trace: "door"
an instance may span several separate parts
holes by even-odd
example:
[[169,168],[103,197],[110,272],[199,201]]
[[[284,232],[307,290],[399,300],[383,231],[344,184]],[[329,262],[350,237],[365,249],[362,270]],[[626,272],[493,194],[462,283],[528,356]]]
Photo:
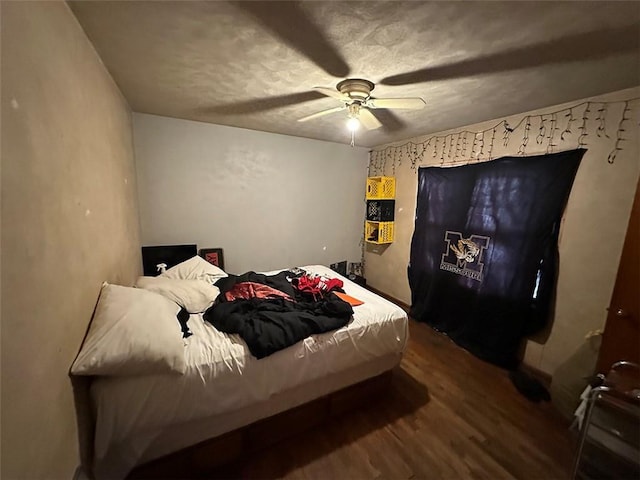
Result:
[[614,362],[624,360],[640,363],[640,330],[639,326],[640,312],[640,204],[639,196],[640,188],[639,181],[636,192],[623,249],[618,272],[607,317],[598,360],[597,368],[598,372],[606,373]]

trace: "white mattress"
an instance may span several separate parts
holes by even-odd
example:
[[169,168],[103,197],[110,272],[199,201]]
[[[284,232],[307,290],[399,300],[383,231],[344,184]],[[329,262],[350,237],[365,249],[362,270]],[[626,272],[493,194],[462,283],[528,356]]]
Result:
[[91,388],[92,399],[96,408],[96,423],[93,470],[96,478],[122,478],[136,465],[240,427],[380,373],[398,363],[405,348],[408,336],[407,315],[401,308],[341,276],[324,266],[306,266],[305,271],[342,279],[346,293],[365,302],[355,308],[353,318],[344,328],[313,336],[258,361],[238,336],[221,333],[203,320],[202,315],[192,315],[188,323],[194,335],[188,338],[185,350],[187,371],[184,375],[156,375],[132,377],[104,377],[96,379]]

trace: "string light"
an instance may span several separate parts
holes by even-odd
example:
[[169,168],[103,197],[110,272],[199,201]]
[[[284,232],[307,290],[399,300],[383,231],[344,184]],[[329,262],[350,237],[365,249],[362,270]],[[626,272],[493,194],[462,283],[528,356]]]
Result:
[[565,136],[572,133],[571,128],[571,126],[575,119],[574,120],[573,112],[573,108],[570,108],[568,113],[564,116],[568,117],[568,120],[567,125],[565,129],[562,133],[560,139],[561,137],[561,141],[565,141]]
[[630,119],[627,115],[630,110],[629,105],[629,101],[625,101],[624,107],[618,127],[616,137],[616,141],[613,149],[608,156],[607,160],[609,164],[613,164],[617,155],[617,152],[621,150],[620,142],[625,140],[622,136],[626,129],[622,127],[624,127],[624,123]]
[[[621,101],[601,102],[588,101],[551,112],[534,115],[524,115],[517,124],[513,125],[504,120],[484,130],[476,131],[463,130],[443,135],[433,135],[421,141],[411,140],[400,145],[394,145],[370,151],[370,166],[374,175],[384,173],[389,162],[393,165],[393,172],[404,156],[409,157],[411,170],[416,171],[420,163],[424,163],[427,155],[440,164],[450,163],[490,160],[494,155],[494,139],[498,128],[504,129],[502,146],[507,147],[512,138],[520,132],[520,145],[517,151],[517,156],[525,156],[532,128],[538,128],[536,143],[546,147],[546,152],[553,152],[558,145],[558,137],[561,142],[570,142],[573,135],[573,123],[581,119],[577,141],[578,148],[586,147],[589,134],[595,132],[600,138],[609,138],[606,129],[606,117],[612,115],[612,104],[624,104],[615,137],[615,144],[607,160],[610,165],[614,163],[618,151],[623,150],[624,133],[629,126],[631,118],[630,113],[633,107],[637,107],[640,97]],[[560,118],[566,118],[567,123],[563,130],[559,123]],[[591,117],[592,108],[597,108],[598,114],[596,119]],[[488,152],[485,146],[485,135],[490,135],[487,139]]]
[[555,146],[557,146],[554,142],[555,133],[557,129],[557,117],[556,113],[552,113],[551,118],[551,128],[550,126],[551,131],[548,137],[547,152],[548,153],[552,153]]
[[598,116],[596,120],[599,122],[599,125],[596,132],[598,137],[601,137],[603,134],[607,139],[609,136],[606,132],[605,117],[606,119],[607,105],[603,103],[601,107],[598,111]]
[[579,129],[581,130],[581,134],[578,139],[578,146],[581,148],[586,146],[585,140],[588,135],[587,130],[587,124],[589,116],[590,110],[591,102],[587,102],[585,110],[583,112],[582,119],[582,123]]

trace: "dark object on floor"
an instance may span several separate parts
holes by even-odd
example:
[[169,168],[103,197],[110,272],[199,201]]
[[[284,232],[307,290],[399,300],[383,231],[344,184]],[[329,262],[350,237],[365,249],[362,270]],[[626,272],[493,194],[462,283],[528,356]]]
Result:
[[517,390],[529,400],[537,403],[542,400],[546,401],[550,401],[551,397],[547,389],[535,378],[521,371],[515,370],[509,371],[509,377]]

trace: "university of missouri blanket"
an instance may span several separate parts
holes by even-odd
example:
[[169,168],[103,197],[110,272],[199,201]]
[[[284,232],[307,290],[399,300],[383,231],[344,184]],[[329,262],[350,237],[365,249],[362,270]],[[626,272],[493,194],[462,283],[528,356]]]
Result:
[[541,329],[549,319],[555,287],[558,260],[557,243],[561,217],[577,170],[585,150],[579,150],[527,157],[506,157],[487,162],[447,168],[431,167],[419,168],[418,191],[414,234],[412,239],[408,275],[412,298],[411,317],[447,334],[457,343],[481,358],[508,368],[517,365],[518,350],[524,337]]

